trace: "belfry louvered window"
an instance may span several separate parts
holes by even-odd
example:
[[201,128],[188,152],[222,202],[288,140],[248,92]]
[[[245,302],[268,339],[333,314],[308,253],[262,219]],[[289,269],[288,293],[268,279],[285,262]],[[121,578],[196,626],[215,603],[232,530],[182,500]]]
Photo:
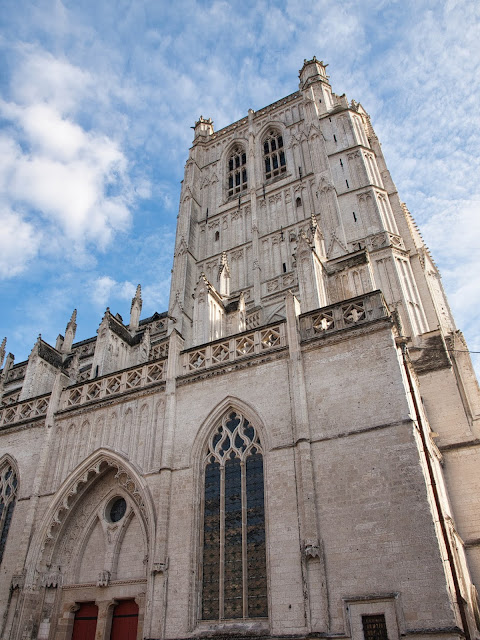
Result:
[[270,131],[263,144],[263,150],[265,170],[265,177],[267,180],[280,175],[286,172],[286,163],[283,139],[282,135],[274,131]]
[[11,466],[7,464],[1,469],[0,476],[0,562],[2,561],[5,549],[6,543],[15,505],[17,492],[17,477]]
[[268,617],[264,494],[263,456],[260,442],[254,427],[239,412],[231,411],[225,415],[218,428],[211,437],[205,461],[204,517],[203,523],[202,604],[201,618],[205,620],[219,620],[244,618],[263,618]]
[[228,162],[228,196],[239,194],[247,188],[246,152],[241,147],[235,147],[230,156]]

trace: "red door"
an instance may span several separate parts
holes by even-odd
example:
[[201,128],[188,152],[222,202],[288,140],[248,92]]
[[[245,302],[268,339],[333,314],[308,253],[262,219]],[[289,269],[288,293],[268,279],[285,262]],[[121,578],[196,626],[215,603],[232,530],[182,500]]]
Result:
[[75,615],[74,625],[73,629],[72,640],[94,640],[96,631],[98,612],[98,607],[93,603],[82,603]]
[[110,640],[136,640],[138,620],[138,606],[134,600],[121,601],[114,609],[112,623]]

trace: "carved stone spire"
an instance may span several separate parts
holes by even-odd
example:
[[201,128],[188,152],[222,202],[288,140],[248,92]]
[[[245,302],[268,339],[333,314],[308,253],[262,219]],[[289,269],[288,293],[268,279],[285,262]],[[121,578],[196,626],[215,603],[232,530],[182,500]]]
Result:
[[225,252],[222,252],[219,268],[218,275],[219,289],[219,293],[223,296],[230,296],[230,271],[226,254]]
[[6,339],[6,337],[5,337],[0,345],[0,367],[2,366],[5,355]]
[[74,309],[65,331],[65,336],[62,347],[62,353],[69,353],[71,350],[76,331],[77,326],[76,321],[77,311],[78,310]]
[[138,283],[135,295],[132,299],[130,314],[130,320],[129,327],[130,331],[136,331],[138,328],[142,306],[141,287]]

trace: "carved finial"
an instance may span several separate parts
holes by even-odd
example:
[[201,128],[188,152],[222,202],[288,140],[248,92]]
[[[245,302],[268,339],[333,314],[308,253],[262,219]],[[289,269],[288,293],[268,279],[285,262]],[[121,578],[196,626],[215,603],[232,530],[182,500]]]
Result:
[[62,353],[69,353],[72,347],[73,341],[75,337],[77,325],[76,324],[77,311],[78,310],[74,309],[65,330],[65,335],[61,349]]
[[229,296],[230,292],[230,271],[227,258],[226,252],[222,252],[219,268],[218,275],[219,289],[219,293],[224,296]]
[[7,341],[6,337],[5,337],[0,345],[0,367],[2,366],[5,355],[6,347],[6,341]]
[[142,307],[141,286],[139,283],[137,286],[135,295],[132,299],[130,313],[130,320],[129,327],[131,331],[136,331],[139,325],[140,315]]

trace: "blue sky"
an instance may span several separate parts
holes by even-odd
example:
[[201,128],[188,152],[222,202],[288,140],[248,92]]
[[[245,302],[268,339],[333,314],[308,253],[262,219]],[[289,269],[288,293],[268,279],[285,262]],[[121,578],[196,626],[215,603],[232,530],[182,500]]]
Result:
[[27,358],[39,332],[51,344],[64,329],[74,307],[78,309],[77,341],[94,335],[106,306],[127,318],[136,283],[143,284],[143,317],[167,308],[179,190],[192,135],[191,127],[200,114],[213,119],[217,129],[296,90],[302,61],[315,55],[328,63],[333,90],[361,102],[370,114],[401,197],[414,215],[441,271],[458,326],[465,332],[471,350],[480,351],[480,331],[476,313],[480,303],[480,115],[480,3],[476,1],[434,0],[371,1],[345,0],[247,1],[81,0],[5,0],[0,17],[0,337],[7,336],[7,351],[14,352],[17,362]]

